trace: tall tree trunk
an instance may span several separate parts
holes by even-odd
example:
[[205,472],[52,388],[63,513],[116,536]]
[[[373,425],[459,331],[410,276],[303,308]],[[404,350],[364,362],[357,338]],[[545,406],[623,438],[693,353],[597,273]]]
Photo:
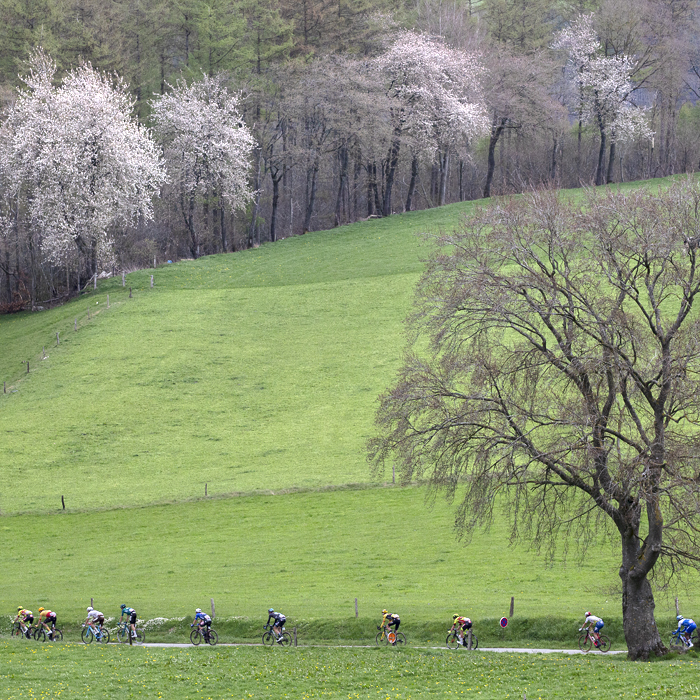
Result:
[[412,211],[412,201],[415,190],[418,172],[418,161],[415,153],[412,158],[411,169],[411,178],[409,184],[408,192],[405,207],[405,211]]
[[483,198],[489,198],[491,195],[491,189],[495,167],[495,150],[499,139],[502,134],[508,119],[504,117],[499,120],[494,119],[491,129],[488,152],[486,180],[483,193]]
[[557,157],[558,141],[556,134],[553,138],[553,143],[551,163],[550,170],[550,181],[555,182],[556,178]]
[[339,183],[336,200],[335,211],[335,227],[339,226],[341,222],[341,214],[343,198],[348,169],[348,151],[346,146],[342,146],[338,151],[339,169]]
[[271,210],[270,233],[270,241],[274,243],[277,239],[276,234],[276,222],[278,210],[280,186],[282,175],[279,170],[274,176],[271,172],[271,179],[273,187],[272,206]]
[[256,150],[256,165],[254,185],[254,190],[256,193],[253,199],[253,206],[252,217],[249,228],[248,235],[248,247],[252,248],[255,237],[255,233],[258,223],[258,216],[260,196],[260,185],[262,153],[262,150],[259,146]]
[[622,536],[623,562],[619,572],[623,589],[622,600],[624,633],[628,649],[629,660],[647,659],[651,656],[665,654],[667,650],[662,642],[655,622],[654,613],[655,604],[651,587],[646,574],[638,575],[636,571],[641,552],[639,545],[638,533],[629,528]]
[[446,194],[449,166],[449,150],[446,146],[443,151],[439,155],[440,159],[439,163],[440,167],[440,177],[438,203],[440,207],[446,203]]
[[225,203],[223,199],[221,199],[219,208],[220,224],[220,231],[222,247],[222,250],[225,254],[228,250],[227,234],[225,212]]
[[306,202],[306,208],[304,222],[304,231],[310,231],[311,220],[314,209],[318,183],[317,178],[320,165],[320,156],[317,150],[314,156],[313,162],[311,166],[307,171]]
[[595,182],[597,186],[604,184],[605,156],[607,140],[605,125],[599,111],[597,111],[597,122],[600,133],[600,145],[598,157],[598,162],[596,171]]
[[616,144],[615,140],[614,135],[611,135],[609,153],[609,158],[607,172],[606,183],[609,184],[614,182],[614,168],[615,160]]
[[381,208],[383,216],[389,216],[392,212],[391,201],[392,203],[392,191],[399,158],[400,146],[401,127],[395,127],[392,142],[387,157],[386,162],[383,203]]

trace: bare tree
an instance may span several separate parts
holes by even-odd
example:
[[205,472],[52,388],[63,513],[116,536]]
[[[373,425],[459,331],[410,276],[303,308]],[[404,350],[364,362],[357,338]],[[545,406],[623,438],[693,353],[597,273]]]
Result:
[[661,581],[687,566],[700,569],[700,433],[700,323],[695,305],[700,289],[700,185],[689,180],[657,194],[646,188],[630,194],[591,191],[580,206],[553,192],[537,193],[475,212],[460,231],[441,239],[442,251],[431,261],[417,290],[417,310],[409,322],[415,337],[395,387],[382,397],[377,419],[380,436],[370,441],[370,458],[379,477],[386,459],[397,462],[403,483],[422,478],[457,501],[456,527],[467,539],[478,525],[489,524],[500,506],[511,522],[513,537],[523,536],[550,554],[571,535],[585,552],[601,532],[620,537],[624,632],[631,660],[666,653],[655,623],[651,573]]

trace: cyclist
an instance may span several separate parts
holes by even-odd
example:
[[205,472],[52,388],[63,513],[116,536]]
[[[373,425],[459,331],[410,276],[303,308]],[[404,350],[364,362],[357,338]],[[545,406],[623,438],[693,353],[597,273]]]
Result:
[[129,619],[129,624],[131,631],[131,637],[135,639],[137,635],[136,634],[135,626],[137,619],[137,614],[134,608],[127,607],[124,603],[121,606],[121,614],[119,624],[121,624],[125,616]]
[[273,608],[268,608],[268,618],[267,625],[269,625],[271,620],[274,620],[274,624],[272,628],[273,634],[274,632],[279,642],[281,635],[282,629],[286,621],[286,616],[279,612],[275,612]]
[[465,633],[472,628],[472,622],[470,618],[464,617],[454,613],[453,618],[453,624],[449,632],[453,632],[456,628],[461,645],[465,645]]
[[[383,618],[381,623],[381,627],[386,627],[387,635],[391,628],[394,627],[394,632],[397,632],[400,626],[400,615],[393,613],[389,613],[385,608],[382,611]],[[394,640],[393,645],[397,644]]]
[[88,626],[93,632],[96,638],[101,634],[102,626],[105,621],[104,615],[99,611],[95,610],[92,606],[87,606],[87,617],[83,626]]
[[211,617],[207,614],[202,612],[203,611],[199,608],[196,609],[195,617],[191,626],[192,627],[197,623],[200,629],[201,634],[203,635],[207,642],[209,638],[209,631],[211,627],[212,621]]
[[39,623],[45,628],[48,633],[48,638],[52,640],[57,618],[56,613],[39,606],[38,610],[39,614]]
[[30,628],[33,623],[34,619],[32,611],[23,608],[23,606],[19,606],[16,618],[15,618],[14,622],[20,622],[20,627],[23,634],[29,639],[31,638],[31,632]]
[[585,621],[582,629],[585,629],[587,624],[589,630],[591,630],[595,647],[599,647],[600,641],[600,631],[603,627],[604,623],[602,619],[594,615],[590,612],[585,612]]
[[687,647],[691,648],[694,646],[691,640],[691,636],[697,627],[696,623],[690,618],[685,618],[681,615],[677,615],[678,627],[680,631],[680,635],[684,640]]

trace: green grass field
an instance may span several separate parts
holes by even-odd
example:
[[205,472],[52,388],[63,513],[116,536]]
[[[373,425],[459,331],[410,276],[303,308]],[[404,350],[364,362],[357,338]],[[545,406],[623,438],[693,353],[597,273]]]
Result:
[[0,691],[4,700],[67,700],[90,698],[134,697],[173,700],[275,698],[369,698],[373,700],[468,697],[483,700],[550,700],[583,697],[637,698],[672,697],[681,700],[700,697],[697,653],[647,665],[631,664],[614,657],[576,657],[483,653],[460,653],[443,650],[216,648],[166,649],[56,645],[32,646],[0,641]]
[[[421,487],[372,486],[364,454],[379,393],[391,383],[404,347],[403,322],[431,242],[416,235],[451,229],[472,205],[467,203],[305,235],[240,253],[210,257],[128,274],[126,289],[116,277],[59,309],[0,318],[0,382],[7,382],[8,394],[0,394],[0,538],[3,560],[0,591],[0,634],[18,605],[54,607],[72,639],[89,600],[111,617],[122,602],[136,606],[142,619],[164,618],[149,637],[184,642],[189,629],[187,617],[214,598],[222,641],[255,640],[270,605],[284,611],[305,642],[361,644],[373,638],[382,607],[399,611],[409,640],[442,643],[453,612],[473,617],[482,645],[575,647],[576,629],[586,608],[603,616],[616,648],[622,647],[617,543],[598,543],[582,563],[573,556],[550,564],[518,542],[511,548],[503,518],[465,548],[453,536],[451,506],[439,499],[429,510]],[[262,686],[269,674],[282,673],[293,696],[368,697],[470,694],[474,697],[522,697],[519,673],[541,697],[567,697],[585,681],[598,697],[643,697],[657,674],[657,689],[674,687],[675,675],[695,669],[688,661],[651,665],[637,681],[621,661],[477,658],[467,681],[453,675],[466,664],[449,654],[412,651],[399,657],[368,650],[296,650],[287,656],[268,656],[258,650],[221,649],[203,658],[200,651],[149,651],[52,649],[0,644],[5,676],[0,677],[0,697],[49,697],[53,668],[62,697],[84,697],[97,661],[105,678],[89,694],[123,691],[144,697],[263,697],[284,694],[279,685]],[[658,623],[664,634],[675,616],[674,595],[690,615],[700,604],[700,588],[693,580],[656,595]],[[15,690],[14,665],[31,664],[35,688]],[[181,667],[212,676],[211,687],[192,686],[177,678]],[[397,690],[367,682],[395,665],[402,680]],[[478,686],[470,680],[497,667],[504,682]],[[516,614],[505,633],[496,624],[507,613],[513,595]],[[325,686],[312,669],[332,666]],[[698,688],[685,685],[680,697],[695,697]]]

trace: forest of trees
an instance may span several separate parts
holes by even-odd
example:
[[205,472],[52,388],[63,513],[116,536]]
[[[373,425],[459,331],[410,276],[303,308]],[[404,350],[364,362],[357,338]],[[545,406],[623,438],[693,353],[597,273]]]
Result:
[[700,170],[700,24],[695,0],[451,0],[0,0],[0,94],[4,111],[0,136],[0,311],[12,311],[66,298],[98,274],[174,259],[230,251],[367,218],[545,186],[574,187],[656,177]]

